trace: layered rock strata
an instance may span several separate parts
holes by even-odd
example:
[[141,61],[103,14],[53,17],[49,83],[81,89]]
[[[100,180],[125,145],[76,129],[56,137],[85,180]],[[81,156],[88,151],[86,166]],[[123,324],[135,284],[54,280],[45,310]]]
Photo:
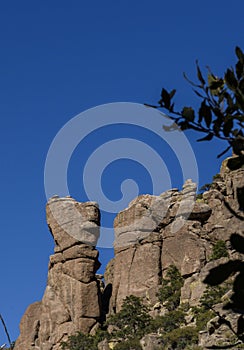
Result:
[[97,204],[92,202],[84,203],[79,203],[71,198],[61,198],[55,197],[50,199],[47,205],[47,222],[55,242],[55,254],[50,256],[47,285],[42,301],[29,306],[22,319],[20,325],[20,336],[16,342],[15,349],[20,350],[29,350],[33,349],[48,350],[55,350],[61,348],[61,342],[67,340],[68,336],[78,331],[89,333],[100,319],[101,313],[101,299],[100,295],[99,282],[96,278],[95,274],[100,265],[98,258],[98,252],[95,247],[99,235],[100,213]]

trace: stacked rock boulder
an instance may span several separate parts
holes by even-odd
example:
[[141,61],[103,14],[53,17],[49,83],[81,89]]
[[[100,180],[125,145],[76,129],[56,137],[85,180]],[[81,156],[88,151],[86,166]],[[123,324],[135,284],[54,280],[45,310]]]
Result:
[[100,265],[98,258],[98,252],[95,248],[99,235],[100,213],[97,204],[93,202],[79,203],[71,198],[61,198],[55,197],[50,199],[47,205],[47,222],[55,242],[55,254],[50,256],[47,285],[42,301],[30,305],[26,311],[20,323],[20,335],[15,345],[15,350],[52,350],[61,349],[61,342],[67,340],[68,336],[80,331],[87,333],[100,321],[101,309],[101,299],[99,286],[99,282],[96,278],[96,272]]

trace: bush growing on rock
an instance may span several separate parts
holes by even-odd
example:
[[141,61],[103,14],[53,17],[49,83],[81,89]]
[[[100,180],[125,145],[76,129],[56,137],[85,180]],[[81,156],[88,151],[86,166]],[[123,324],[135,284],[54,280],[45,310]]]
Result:
[[197,345],[198,341],[198,332],[196,328],[194,327],[184,327],[182,328],[177,328],[168,333],[165,334],[164,337],[167,342],[169,350],[170,349],[174,349],[181,350],[186,349],[187,346]]
[[227,257],[229,256],[225,241],[221,240],[219,240],[214,244],[213,248],[212,253],[210,257],[210,260],[216,260],[222,257]]
[[87,335],[80,332],[75,335],[73,335],[69,337],[67,342],[63,342],[62,345],[62,349],[65,350],[97,350],[97,340],[96,338],[91,336],[92,335]]
[[168,268],[166,275],[166,278],[162,280],[162,287],[159,291],[157,296],[158,296],[159,301],[164,304],[165,307],[170,311],[174,310],[175,309],[179,306],[180,302],[181,288],[183,285],[184,281],[179,271],[176,266],[172,265]]
[[117,314],[113,315],[108,318],[107,324],[115,326],[117,329],[112,334],[114,337],[123,339],[139,337],[144,335],[146,331],[147,327],[149,327],[151,321],[151,317],[148,313],[148,308],[142,303],[141,299],[132,295],[125,298],[122,308]]

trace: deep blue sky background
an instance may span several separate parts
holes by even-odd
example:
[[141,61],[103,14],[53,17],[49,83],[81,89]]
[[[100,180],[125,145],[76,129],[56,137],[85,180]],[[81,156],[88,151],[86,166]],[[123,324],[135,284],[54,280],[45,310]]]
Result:
[[[53,250],[53,243],[45,221],[45,197],[43,181],[43,173],[46,155],[53,138],[62,126],[77,114],[87,109],[104,103],[126,101],[141,103],[154,103],[158,101],[162,85],[169,89],[176,87],[178,91],[176,100],[179,107],[185,104],[194,105],[197,100],[182,76],[184,70],[191,78],[195,77],[194,61],[198,58],[202,66],[209,65],[216,74],[222,74],[227,67],[235,63],[234,49],[237,44],[244,49],[243,15],[244,11],[244,0],[222,1],[167,1],[159,0],[89,1],[32,1],[9,1],[0,2],[0,97],[1,135],[1,256],[0,273],[1,279],[0,310],[8,326],[12,339],[18,337],[18,324],[27,306],[42,297],[46,282],[48,259]],[[200,176],[200,185],[210,181],[213,175],[219,171],[220,161],[215,157],[225,146],[220,144],[195,143],[196,135],[188,134],[198,161]],[[111,255],[111,251],[103,250],[100,259],[105,263]],[[71,192],[78,200],[82,197],[74,184]],[[4,333],[0,324],[0,345],[6,341]],[[142,179],[140,189],[142,193],[147,190]],[[137,175],[142,171],[138,168]]]

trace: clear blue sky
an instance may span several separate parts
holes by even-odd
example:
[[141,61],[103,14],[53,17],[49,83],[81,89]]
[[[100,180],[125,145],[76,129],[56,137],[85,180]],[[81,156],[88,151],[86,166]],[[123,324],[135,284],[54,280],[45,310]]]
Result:
[[[224,70],[235,62],[234,49],[237,44],[244,49],[243,15],[244,11],[244,0],[222,1],[165,1],[161,0],[119,1],[66,1],[8,0],[0,3],[0,103],[1,129],[1,277],[0,310],[7,323],[12,339],[18,337],[18,324],[27,306],[42,297],[46,282],[48,259],[53,250],[53,243],[45,221],[45,196],[43,178],[45,159],[52,140],[61,127],[73,117],[86,109],[102,104],[121,101],[143,103],[154,103],[158,101],[162,85],[169,89],[176,87],[178,91],[176,102],[179,106],[195,104],[196,99],[181,74],[185,71],[191,78],[195,77],[194,61],[199,58],[201,66],[209,65],[216,74],[222,74]],[[219,171],[220,162],[216,156],[225,146],[218,144],[195,143],[196,135],[188,134],[196,156],[200,173],[200,185],[210,181],[213,175]],[[81,169],[75,167],[70,181],[71,193],[78,199],[83,199],[74,180],[79,178]],[[101,261],[105,263],[112,255],[111,251],[104,249],[101,253]],[[141,194],[148,190],[143,181],[139,179]],[[0,345],[6,341],[0,324]],[[110,189],[112,197],[116,182],[112,182]],[[79,162],[79,151],[73,159]],[[125,166],[123,162],[123,174],[126,178]],[[135,174],[142,173],[139,166]],[[107,175],[109,181],[114,175]]]

